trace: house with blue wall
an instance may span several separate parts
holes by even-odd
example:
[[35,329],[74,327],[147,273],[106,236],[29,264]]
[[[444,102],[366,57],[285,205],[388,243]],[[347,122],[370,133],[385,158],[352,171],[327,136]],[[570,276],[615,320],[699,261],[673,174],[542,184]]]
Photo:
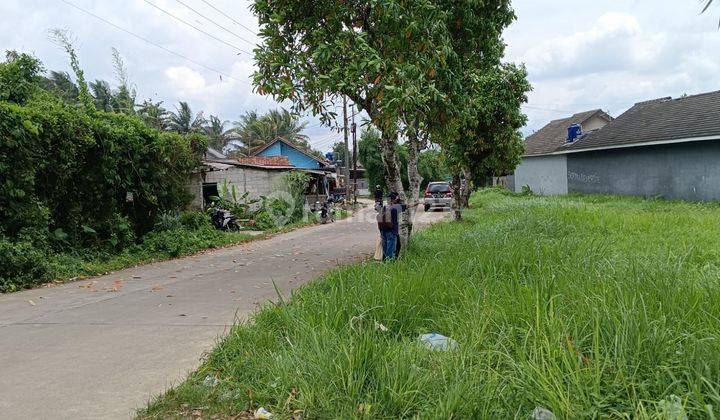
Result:
[[283,156],[287,157],[291,164],[298,169],[319,170],[328,168],[329,163],[322,159],[303,151],[285,139],[279,138],[274,141],[269,143],[251,154],[254,156],[268,157]]

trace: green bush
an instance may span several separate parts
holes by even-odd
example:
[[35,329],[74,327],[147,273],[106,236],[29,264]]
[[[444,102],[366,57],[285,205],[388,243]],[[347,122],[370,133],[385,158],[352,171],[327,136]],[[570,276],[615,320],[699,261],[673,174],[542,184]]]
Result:
[[43,249],[35,247],[31,242],[26,241],[12,242],[3,237],[0,237],[0,279],[0,293],[11,292],[33,285],[37,284],[48,279],[49,270],[48,257],[47,252]]
[[194,230],[211,227],[211,222],[209,216],[205,213],[198,211],[189,211],[181,213],[180,218],[180,222],[183,227],[187,229]]

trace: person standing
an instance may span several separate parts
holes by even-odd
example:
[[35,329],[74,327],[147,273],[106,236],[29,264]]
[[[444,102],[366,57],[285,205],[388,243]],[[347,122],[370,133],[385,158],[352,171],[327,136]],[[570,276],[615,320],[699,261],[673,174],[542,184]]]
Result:
[[383,260],[395,260],[398,256],[399,226],[400,208],[398,200],[398,194],[392,191],[388,196],[388,204],[383,206],[377,204],[378,212],[377,220],[382,242],[383,254]]
[[375,189],[374,194],[375,203],[378,204],[378,203],[382,204],[383,200],[383,193],[382,189],[380,185],[376,185]]

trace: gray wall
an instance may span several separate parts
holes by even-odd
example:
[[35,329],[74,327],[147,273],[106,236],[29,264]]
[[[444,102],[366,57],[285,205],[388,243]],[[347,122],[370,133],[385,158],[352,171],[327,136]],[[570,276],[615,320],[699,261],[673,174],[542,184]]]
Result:
[[545,195],[558,195],[567,194],[568,190],[567,160],[565,155],[555,155],[552,156],[524,157],[520,165],[516,168],[514,176],[514,184],[516,192],[520,192],[525,185],[528,185],[534,193]]
[[270,195],[275,189],[282,175],[286,171],[274,170],[268,170],[240,167],[232,167],[228,169],[220,171],[211,171],[203,173],[196,173],[192,175],[187,187],[189,192],[194,196],[193,200],[189,207],[195,209],[202,209],[204,206],[202,192],[202,187],[203,183],[217,183],[219,188],[226,181],[229,189],[234,185],[239,196],[249,191],[249,199],[256,199],[263,195]]
[[720,142],[707,141],[669,145],[649,146],[569,154],[567,161],[568,192],[632,195],[651,197],[657,196],[669,199],[680,199],[694,201],[720,200]]

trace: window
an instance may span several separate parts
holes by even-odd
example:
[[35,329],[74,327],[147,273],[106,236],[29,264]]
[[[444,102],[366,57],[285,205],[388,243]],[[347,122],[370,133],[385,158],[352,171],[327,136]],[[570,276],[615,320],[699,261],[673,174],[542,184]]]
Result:
[[203,205],[206,206],[213,202],[213,197],[219,197],[218,187],[217,183],[203,183],[202,189],[203,199]]
[[428,192],[431,193],[446,193],[450,192],[450,185],[446,183],[441,183],[443,184],[430,184],[428,187]]

